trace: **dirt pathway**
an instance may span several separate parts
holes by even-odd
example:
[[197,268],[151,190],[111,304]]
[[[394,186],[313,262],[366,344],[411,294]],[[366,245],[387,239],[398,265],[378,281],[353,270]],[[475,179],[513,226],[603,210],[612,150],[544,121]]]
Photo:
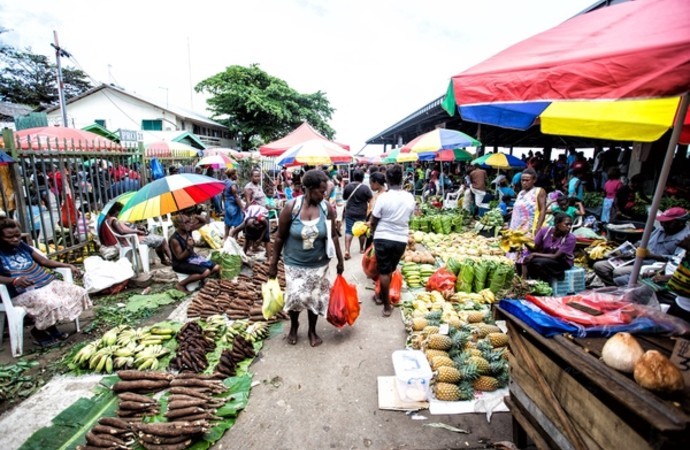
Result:
[[[353,243],[353,259],[346,261],[345,279],[357,284],[362,306],[361,314],[355,325],[338,330],[320,317],[317,329],[325,344],[311,349],[306,334],[306,315],[302,313],[299,341],[295,346],[288,345],[283,334],[267,341],[260,355],[250,368],[258,384],[252,390],[248,406],[240,415],[236,423],[213,448],[251,449],[397,449],[486,448],[486,443],[512,439],[510,413],[495,413],[489,425],[484,414],[433,416],[426,410],[419,412],[428,420],[414,420],[403,412],[378,410],[377,376],[394,376],[391,352],[404,348],[406,335],[398,309],[390,318],[382,318],[380,306],[376,306],[371,299],[373,291],[365,287],[373,285],[362,273],[358,251]],[[471,434],[460,434],[443,429],[422,426],[434,422],[440,422],[471,431]],[[331,263],[330,277],[335,277],[335,263]]]

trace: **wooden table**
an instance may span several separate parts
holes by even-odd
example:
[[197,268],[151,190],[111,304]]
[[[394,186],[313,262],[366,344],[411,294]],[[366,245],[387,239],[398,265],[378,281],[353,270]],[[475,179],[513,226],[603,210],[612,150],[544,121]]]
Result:
[[[637,385],[631,376],[619,372],[607,366],[598,358],[606,338],[579,339],[566,335],[557,335],[551,338],[545,338],[519,319],[499,307],[497,311],[499,318],[505,319],[509,327],[511,376],[509,406],[513,415],[515,443],[524,448],[528,436],[538,448],[583,449],[690,449],[690,386],[680,393],[668,398],[663,398]],[[637,337],[644,349],[656,349],[670,357],[675,341],[669,338]]]

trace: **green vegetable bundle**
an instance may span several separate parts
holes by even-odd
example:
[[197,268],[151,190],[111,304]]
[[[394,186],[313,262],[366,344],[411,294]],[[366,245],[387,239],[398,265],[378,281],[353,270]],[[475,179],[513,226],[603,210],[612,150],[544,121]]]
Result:
[[430,219],[431,223],[431,227],[435,233],[439,234],[443,234],[443,230],[442,217],[438,215],[437,215],[435,216],[434,216]]
[[481,261],[475,266],[474,275],[474,281],[473,286],[475,290],[471,292],[478,292],[484,289],[490,269],[490,265],[485,261]]
[[427,217],[420,217],[419,220],[419,230],[425,232],[429,232],[429,221]]
[[505,264],[506,270],[507,270],[505,282],[503,286],[504,289],[509,289],[512,287],[513,283],[513,279],[514,279],[516,275],[515,268],[513,265]]
[[416,231],[420,230],[420,221],[418,217],[416,216],[412,216],[409,226],[412,231]]
[[462,292],[471,293],[472,289],[473,281],[475,274],[474,262],[470,260],[465,260],[460,271],[456,281],[456,292]]
[[505,264],[499,264],[495,271],[492,274],[488,288],[495,294],[499,292],[506,284],[506,279],[510,276],[512,282],[512,275],[513,271],[512,267]]
[[452,231],[452,220],[451,216],[447,215],[445,215],[441,217],[442,230],[443,234],[450,234]]
[[458,233],[463,232],[464,228],[463,220],[463,216],[461,214],[457,214],[452,217],[452,221],[451,221],[453,229],[453,231]]
[[550,285],[544,281],[540,280],[537,280],[532,290],[532,293],[538,296],[551,296],[553,292],[553,291]]
[[451,257],[446,262],[446,266],[454,275],[458,276],[462,268],[462,266],[459,261]]

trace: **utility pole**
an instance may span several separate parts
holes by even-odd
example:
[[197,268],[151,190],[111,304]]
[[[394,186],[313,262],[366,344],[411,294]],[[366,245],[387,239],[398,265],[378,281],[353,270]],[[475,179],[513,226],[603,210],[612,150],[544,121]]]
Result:
[[60,106],[63,124],[64,127],[69,127],[68,123],[64,90],[64,84],[61,65],[61,57],[71,57],[71,55],[65,50],[60,47],[59,44],[57,31],[54,31],[54,41],[51,45],[56,51],[56,63],[57,69],[58,89]]

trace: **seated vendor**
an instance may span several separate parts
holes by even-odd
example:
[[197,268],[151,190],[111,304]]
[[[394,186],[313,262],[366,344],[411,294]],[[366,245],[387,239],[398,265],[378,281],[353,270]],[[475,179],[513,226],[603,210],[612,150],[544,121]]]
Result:
[[268,220],[269,211],[264,207],[254,204],[247,208],[246,215],[243,223],[234,229],[231,237],[236,238],[240,231],[243,231],[245,239],[243,249],[246,254],[251,255],[250,250],[254,251],[258,250],[259,243],[263,242],[266,252],[266,256],[270,261],[270,253],[269,244],[270,240]]
[[172,255],[172,267],[175,272],[189,275],[188,277],[177,283],[176,288],[183,292],[188,292],[186,286],[191,283],[203,280],[212,275],[220,272],[220,266],[194,252],[194,240],[192,236],[192,231],[200,218],[192,217],[185,214],[179,214],[172,217],[175,232],[170,238],[169,242]]
[[576,238],[570,231],[572,224],[572,219],[567,215],[560,213],[555,216],[553,226],[541,228],[536,234],[534,242],[534,249],[525,256],[522,261],[522,276],[551,282],[555,279],[562,280],[565,272],[573,266]]
[[[102,245],[107,246],[112,246],[116,244],[118,238],[115,237],[110,230],[120,235],[131,234],[137,235],[139,243],[154,249],[160,260],[162,265],[170,265],[171,255],[170,249],[167,242],[164,237],[157,235],[148,233],[145,229],[139,228],[134,228],[118,220],[117,217],[122,210],[123,204],[116,201],[107,213],[105,220],[107,227],[101,226],[99,230],[99,238]],[[129,247],[130,243],[125,241],[121,243]]]
[[[680,264],[673,273],[668,282],[668,287],[671,292],[676,295],[675,300],[671,305],[667,313],[680,318],[690,323],[690,253],[686,251]],[[686,250],[690,249],[690,238],[685,238],[680,245]]]
[[51,260],[22,241],[19,225],[13,220],[3,217],[0,221],[0,280],[6,287],[14,305],[25,309],[27,314],[34,319],[34,328],[30,331],[36,345],[49,346],[67,338],[69,334],[58,331],[56,324],[61,321],[72,321],[78,318],[84,310],[90,308],[92,304],[85,289],[79,286],[58,280],[43,268],[69,268],[75,277],[81,274],[75,266]]
[[[661,226],[653,231],[650,237],[647,250],[637,250],[643,252],[644,259],[643,264],[648,266],[656,261],[668,261],[674,254],[681,241],[690,235],[690,230],[687,225],[688,218],[690,217],[685,209],[678,207],[672,207],[656,217]],[[630,274],[633,268],[633,264],[629,264],[613,268],[615,267],[608,260],[604,260],[595,263],[593,267],[594,271],[604,284],[608,286],[615,285],[614,279],[621,276]]]

